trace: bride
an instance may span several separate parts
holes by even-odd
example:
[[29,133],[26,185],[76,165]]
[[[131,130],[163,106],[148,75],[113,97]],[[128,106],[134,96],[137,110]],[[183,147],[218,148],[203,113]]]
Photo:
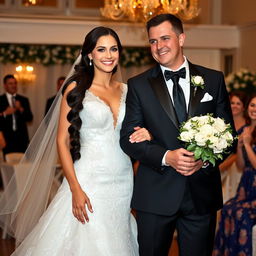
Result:
[[[130,212],[130,203],[133,187],[133,174],[132,167],[129,157],[123,153],[119,145],[119,133],[125,113],[125,101],[127,90],[126,85],[113,79],[113,75],[116,71],[122,47],[118,36],[112,29],[104,27],[97,27],[87,34],[81,51],[81,55],[73,73],[64,84],[62,91],[63,96],[61,100],[57,133],[57,146],[62,167],[65,178],[56,195],[46,211],[35,226],[12,255],[38,256],[42,255],[77,256],[105,255],[114,256],[138,256],[138,251],[136,223]],[[130,142],[150,140],[150,135],[146,129],[136,126]]]

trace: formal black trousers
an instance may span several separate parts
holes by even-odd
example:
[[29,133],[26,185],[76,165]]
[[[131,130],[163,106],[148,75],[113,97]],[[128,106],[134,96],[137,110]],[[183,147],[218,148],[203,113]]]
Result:
[[210,214],[200,215],[196,213],[190,194],[190,191],[187,185],[183,199],[179,208],[178,212],[171,216],[158,215],[141,211],[137,211],[138,236],[139,248],[139,256],[167,256],[172,240],[175,229],[177,229],[179,250],[179,256],[211,256],[212,252],[215,232],[216,218],[216,213]]

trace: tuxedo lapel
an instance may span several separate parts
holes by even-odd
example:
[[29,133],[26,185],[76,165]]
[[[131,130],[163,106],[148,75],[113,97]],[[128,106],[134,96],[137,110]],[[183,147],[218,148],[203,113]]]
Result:
[[153,90],[159,101],[161,105],[170,119],[171,119],[175,126],[178,128],[179,126],[175,111],[165,82],[163,75],[159,66],[157,66],[155,72],[156,70],[156,76],[149,78],[149,81]]
[[191,77],[194,76],[203,76],[196,68],[193,64],[189,62],[190,78],[190,97],[188,111],[188,118],[193,117],[196,110],[200,102],[200,100],[203,96],[203,89],[198,86],[199,87],[195,87],[191,82]]

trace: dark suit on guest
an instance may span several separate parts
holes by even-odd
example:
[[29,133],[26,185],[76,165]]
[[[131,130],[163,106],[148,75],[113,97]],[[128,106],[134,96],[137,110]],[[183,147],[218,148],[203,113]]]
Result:
[[[174,218],[167,230],[160,230],[156,236],[162,236],[162,240],[166,240],[166,246],[170,243],[174,229],[177,228],[180,239],[186,238],[185,224],[179,221],[179,215],[183,211],[189,211],[193,214],[195,213],[201,216],[210,216],[205,225],[212,225],[211,232],[205,232],[197,236],[207,236],[212,242],[214,234],[215,220],[216,211],[222,207],[222,193],[221,182],[218,164],[214,167],[210,165],[199,170],[190,176],[183,176],[170,166],[162,166],[162,160],[167,150],[173,150],[184,147],[181,141],[177,138],[179,135],[179,126],[174,107],[168,91],[162,71],[159,64],[145,72],[128,80],[128,91],[126,103],[126,114],[122,126],[120,142],[122,149],[130,156],[140,161],[140,165],[135,180],[135,184],[131,206],[137,210],[140,214],[149,213],[146,218],[150,218],[150,214],[161,216],[164,223],[166,217]],[[190,81],[190,97],[188,105],[188,117],[204,115],[208,113],[212,113],[214,117],[224,118],[226,123],[233,123],[228,94],[226,90],[223,74],[220,72],[189,63],[189,67],[190,77],[195,75],[203,77],[205,84],[205,89],[195,88]],[[136,126],[144,127],[153,135],[153,140],[139,143],[129,143],[129,137],[133,132]],[[183,255],[196,255],[193,252],[193,244],[186,243],[186,239],[180,243],[187,248],[188,254],[180,254]],[[200,102],[205,93],[211,94],[213,100],[205,102]],[[140,223],[140,217],[138,223],[142,229],[145,229],[147,234],[147,226],[144,222]],[[159,253],[149,255],[165,255],[160,248]],[[203,217],[200,223],[204,223]],[[198,256],[209,255],[209,254],[198,255]],[[144,242],[139,240],[139,244]]]
[[[23,112],[17,111],[15,112],[16,126],[16,130],[13,130],[13,115],[1,116],[1,129],[4,135],[6,142],[6,146],[3,150],[4,154],[12,152],[25,152],[29,142],[29,138],[28,134],[27,123],[33,120],[33,116],[30,107],[29,101],[26,97],[16,94],[15,100],[20,102],[21,105],[24,110]],[[0,112],[4,112],[9,105],[8,100],[6,94],[0,95]]]
[[45,110],[45,115],[46,115],[50,108],[55,99],[56,95],[54,95],[54,96],[47,99]]

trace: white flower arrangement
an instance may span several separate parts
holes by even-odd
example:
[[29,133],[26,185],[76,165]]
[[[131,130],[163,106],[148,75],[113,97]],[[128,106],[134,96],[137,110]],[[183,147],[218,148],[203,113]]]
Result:
[[[80,46],[53,45],[38,45],[16,44],[0,44],[0,62],[5,64],[6,63],[11,63],[15,64],[22,63],[36,63],[41,64],[46,66],[56,64],[73,64],[77,57],[80,51]],[[149,65],[153,63],[153,59],[150,52],[148,48],[142,47],[133,47],[129,48],[124,48],[121,57],[120,63],[122,67],[138,66]]]
[[227,88],[228,91],[239,90],[243,91],[247,93],[252,93],[256,91],[256,73],[254,72],[250,72],[249,70],[245,69],[240,69],[239,71],[232,73],[227,76],[225,80]]
[[225,124],[224,120],[219,117],[215,118],[210,114],[202,116],[196,116],[191,118],[187,121],[183,123],[180,129],[180,136],[178,137],[181,141],[185,142],[185,148],[189,151],[193,152],[196,160],[200,159],[204,162],[210,162],[214,167],[217,159],[223,159],[223,153],[228,153],[227,150],[232,144],[234,139],[232,135],[232,129],[230,124]]
[[204,89],[205,85],[204,80],[202,77],[197,75],[198,76],[191,76],[191,83],[192,83],[194,87],[199,87],[203,89]]

